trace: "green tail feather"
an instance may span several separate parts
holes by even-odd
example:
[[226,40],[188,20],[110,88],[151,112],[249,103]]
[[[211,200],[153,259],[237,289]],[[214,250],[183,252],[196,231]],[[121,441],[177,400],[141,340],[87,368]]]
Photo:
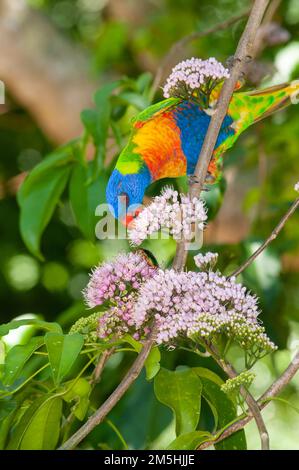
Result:
[[299,82],[296,81],[291,83],[286,83],[268,88],[263,90],[253,91],[234,94],[230,103],[228,112],[235,122],[235,127],[237,134],[239,134],[252,124],[265,118],[277,111],[291,104],[291,97],[299,93]]

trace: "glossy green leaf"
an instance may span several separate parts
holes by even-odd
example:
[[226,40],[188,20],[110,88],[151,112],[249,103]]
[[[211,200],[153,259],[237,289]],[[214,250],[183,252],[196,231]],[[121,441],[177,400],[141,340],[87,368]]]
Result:
[[56,333],[47,333],[45,336],[45,343],[47,348],[53,379],[55,384],[58,385],[61,381],[68,373],[78,357],[83,345],[84,339],[82,335],[78,333],[67,335]]
[[195,367],[191,369],[199,376],[199,377],[208,379],[216,384],[221,387],[221,386],[224,382],[222,378],[220,377],[214,372],[206,368],[200,367]]
[[29,251],[36,256],[41,259],[40,244],[41,237],[44,230],[52,217],[54,210],[65,187],[69,176],[70,169],[68,164],[70,160],[65,160],[64,164],[43,168],[43,171],[32,171],[28,176],[24,182],[21,189],[18,200],[21,208],[20,227],[22,237]]
[[60,430],[60,423],[62,415],[62,398],[55,396],[48,397],[43,397],[37,400],[30,406],[21,419],[15,430],[13,435],[8,445],[8,449],[13,450],[51,450],[55,449],[59,438]]
[[[237,410],[235,405],[214,381],[202,377],[202,386],[203,384],[202,396],[206,399],[208,404],[211,403],[217,411],[219,421],[218,425],[220,429],[235,419],[237,415]],[[244,430],[241,430],[224,440],[218,444],[215,444],[215,448],[221,450],[242,450],[246,449],[246,439]]]
[[125,91],[119,94],[119,98],[126,103],[131,105],[135,107],[138,110],[142,110],[149,106],[150,104],[149,100],[140,94],[133,92]]
[[176,435],[178,436],[195,430],[199,421],[201,406],[201,401],[202,383],[198,376],[190,369],[177,369],[174,371],[166,370],[163,367],[155,378],[154,384],[154,388],[157,399],[162,403],[171,408],[174,413],[176,421]]
[[73,380],[73,387],[71,382],[66,384],[67,393],[63,394],[63,398],[66,402],[70,403],[71,402],[75,402],[71,409],[73,414],[80,420],[82,421],[85,417],[89,407],[90,402],[89,397],[90,393],[92,389],[91,385],[89,381],[81,377],[81,378]]
[[161,355],[158,347],[153,347],[145,363],[146,375],[146,379],[149,381],[153,379],[156,376],[160,369],[160,365]]
[[188,433],[182,434],[173,441],[170,444],[167,448],[167,450],[195,450],[201,444],[206,441],[211,439],[213,437],[210,433],[202,431],[194,431]]
[[152,81],[153,77],[151,73],[147,72],[146,72],[142,74],[137,78],[136,83],[137,90],[141,93],[147,92]]
[[1,376],[1,375],[5,361],[6,351],[5,344],[0,338],[0,378]]
[[40,178],[50,170],[55,169],[66,167],[70,163],[74,160],[73,148],[75,141],[74,141],[46,156],[42,161],[42,162],[35,166],[31,171],[21,186],[18,192],[18,201],[21,205],[22,200],[27,196],[31,189],[31,187],[34,183],[39,181]]
[[4,385],[8,386],[13,384],[15,380],[22,376],[22,370],[25,364],[30,358],[34,352],[44,344],[44,337],[34,337],[29,340],[27,344],[23,345],[19,345],[15,346],[9,350],[6,357],[2,381]]
[[93,163],[93,179],[96,179],[99,175],[103,167],[106,149],[106,144],[110,120],[111,108],[110,97],[113,91],[121,84],[118,81],[104,85],[100,90],[96,92],[94,99],[96,105],[96,109],[92,109],[84,110],[81,114],[81,119],[86,130],[91,136],[96,148],[96,152]]
[[88,397],[91,391],[91,385],[89,381],[81,377],[78,379],[74,379],[73,381],[69,382],[65,385],[67,392],[63,394],[63,399],[67,402],[71,402],[71,401],[79,398]]
[[93,170],[90,164],[86,167],[77,163],[72,172],[69,189],[71,206],[73,210],[77,224],[84,236],[93,241],[95,240],[95,229],[97,220],[95,212],[97,206],[105,202],[105,192],[108,179],[106,174],[102,173],[100,177],[90,182]]
[[62,330],[59,324],[54,322],[47,322],[42,320],[32,319],[26,319],[22,320],[14,320],[8,323],[0,325],[0,337],[2,337],[9,333],[9,331],[20,327],[21,326],[29,325],[33,325],[37,327],[37,329],[40,329],[48,331],[57,332],[62,332]]
[[[160,365],[161,355],[158,347],[156,346],[151,349],[151,350],[145,362],[146,375],[146,379],[149,381],[153,379],[159,371],[160,369]],[[130,344],[136,351],[138,353],[141,351],[142,347],[142,343],[141,343],[137,341],[129,335],[124,336],[124,340]]]
[[12,424],[17,406],[17,403],[13,400],[9,399],[11,400],[1,400],[0,403],[0,423],[1,421],[0,430],[0,450],[1,450],[5,449],[6,443],[8,439],[8,437]]
[[89,398],[87,397],[83,397],[78,400],[78,402],[72,407],[72,411],[78,420],[79,419],[81,422],[85,417],[89,408],[90,402]]
[[10,397],[8,398],[0,399],[0,421],[1,421],[11,414],[13,412],[14,412],[17,407],[17,402],[13,399]]

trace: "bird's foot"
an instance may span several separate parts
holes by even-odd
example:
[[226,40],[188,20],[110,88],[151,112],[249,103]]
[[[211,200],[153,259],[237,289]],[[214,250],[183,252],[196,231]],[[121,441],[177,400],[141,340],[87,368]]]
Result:
[[199,182],[200,182],[198,177],[195,175],[189,175],[188,178],[188,182],[190,186],[194,184],[199,184]]
[[[188,178],[188,182],[191,187],[194,184],[199,184],[200,182],[199,178],[195,175],[190,175]],[[202,191],[210,191],[211,188],[207,187],[209,186],[204,185],[202,189]]]

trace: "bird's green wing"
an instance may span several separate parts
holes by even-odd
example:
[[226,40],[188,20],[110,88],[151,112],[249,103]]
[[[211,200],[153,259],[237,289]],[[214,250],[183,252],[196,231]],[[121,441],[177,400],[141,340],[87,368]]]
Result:
[[181,100],[182,99],[176,98],[169,98],[152,105],[148,107],[137,115],[132,120],[133,125],[136,125],[138,123],[143,123],[158,116],[159,115],[163,112],[167,111],[176,106]]

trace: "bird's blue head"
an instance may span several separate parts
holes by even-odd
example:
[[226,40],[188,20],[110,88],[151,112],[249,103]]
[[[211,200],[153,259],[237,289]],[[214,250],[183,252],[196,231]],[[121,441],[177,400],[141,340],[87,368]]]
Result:
[[114,217],[119,219],[126,226],[137,216],[140,211],[145,191],[147,187],[151,182],[151,176],[149,170],[145,167],[140,170],[140,173],[126,174],[122,174],[116,169],[114,169],[110,177],[106,190],[106,198],[107,202],[113,209],[112,213]]

